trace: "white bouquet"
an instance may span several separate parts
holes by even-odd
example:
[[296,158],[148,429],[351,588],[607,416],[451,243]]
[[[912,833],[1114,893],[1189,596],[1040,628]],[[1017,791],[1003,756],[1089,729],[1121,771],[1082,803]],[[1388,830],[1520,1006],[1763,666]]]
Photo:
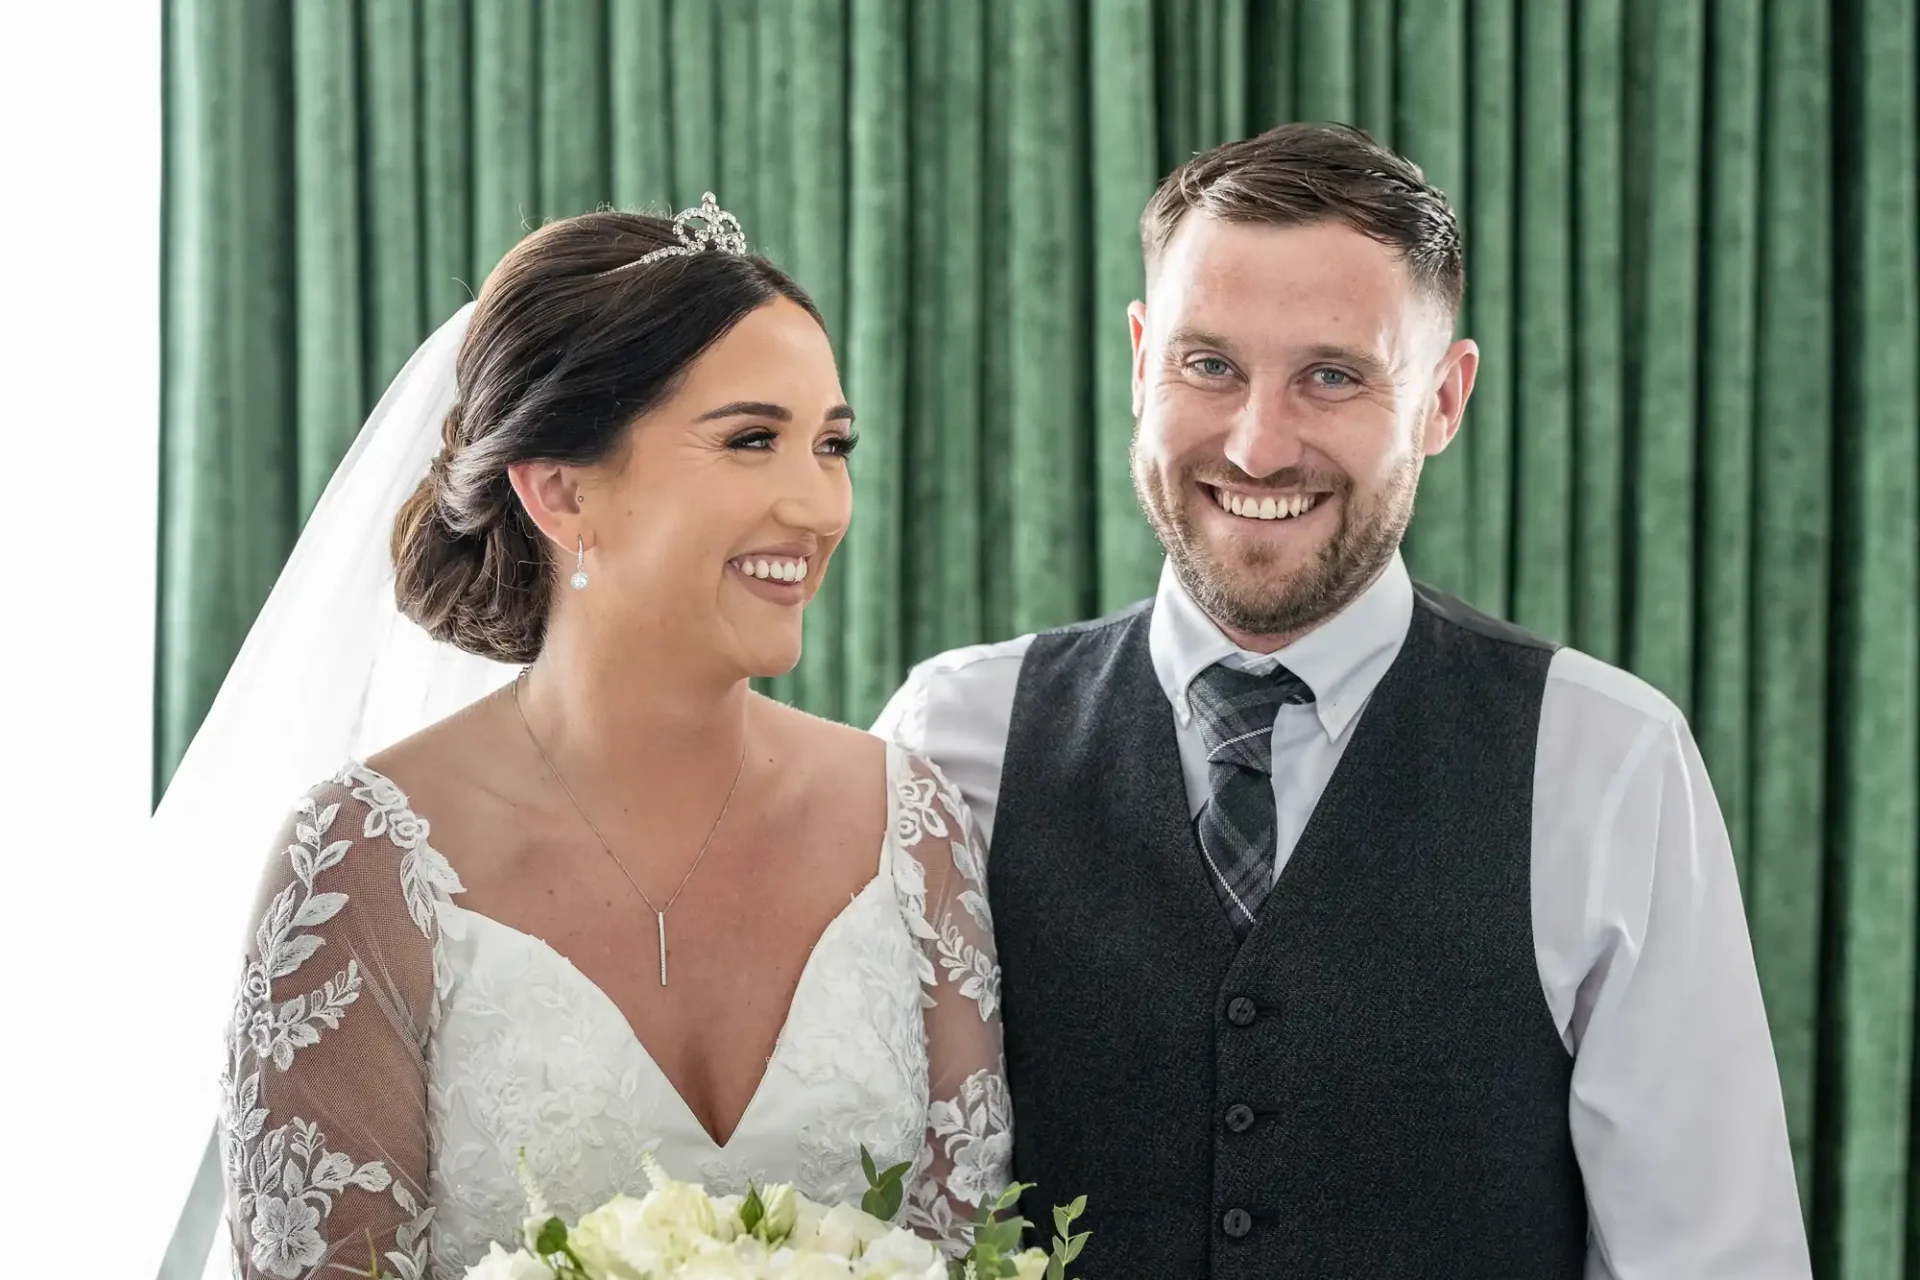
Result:
[[880,1173],[863,1148],[862,1157],[870,1188],[860,1205],[821,1206],[786,1185],[749,1189],[745,1196],[711,1197],[700,1184],[675,1181],[649,1156],[645,1163],[652,1189],[639,1199],[619,1195],[571,1225],[549,1214],[531,1189],[532,1209],[520,1247],[510,1251],[495,1243],[486,1258],[466,1272],[466,1280],[954,1280],[1060,1280],[1088,1237],[1070,1228],[1084,1208],[1084,1198],[1055,1211],[1053,1251],[1018,1248],[1025,1220],[1004,1216],[1026,1188],[1018,1184],[979,1211],[971,1250],[963,1259],[950,1262],[932,1243],[890,1222],[902,1203],[905,1164]]

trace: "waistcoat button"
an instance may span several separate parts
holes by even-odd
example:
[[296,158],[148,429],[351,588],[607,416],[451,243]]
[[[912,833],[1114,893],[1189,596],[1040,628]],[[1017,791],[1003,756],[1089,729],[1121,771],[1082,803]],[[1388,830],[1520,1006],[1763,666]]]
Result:
[[1256,1119],[1254,1111],[1244,1104],[1235,1104],[1227,1109],[1225,1116],[1226,1127],[1235,1134],[1245,1133],[1254,1126]]
[[1233,997],[1227,1007],[1227,1017],[1232,1024],[1239,1027],[1249,1026],[1255,1021],[1257,1014],[1257,1007],[1251,999],[1243,996]]
[[1222,1221],[1222,1228],[1227,1236],[1238,1239],[1247,1235],[1251,1231],[1252,1221],[1250,1214],[1242,1209],[1235,1208],[1226,1212]]

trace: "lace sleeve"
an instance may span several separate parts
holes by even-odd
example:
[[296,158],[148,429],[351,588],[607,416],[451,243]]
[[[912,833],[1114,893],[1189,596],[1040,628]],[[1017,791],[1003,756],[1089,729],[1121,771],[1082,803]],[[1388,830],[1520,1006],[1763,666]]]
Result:
[[427,1122],[424,1060],[435,995],[436,902],[459,885],[391,784],[363,770],[351,769],[309,793],[288,821],[263,881],[256,932],[248,949],[229,1030],[221,1132],[228,1223],[238,1277],[303,1277],[343,1268],[367,1274],[377,1250],[385,1275],[422,1280],[427,1271]]
[[999,1014],[999,973],[985,883],[985,846],[962,797],[932,764],[913,756],[896,776],[896,874],[904,899],[924,908],[908,917],[921,946],[924,1017],[929,1061],[929,1106],[925,1153],[910,1182],[902,1221],[957,1255],[970,1245],[971,1225],[980,1202],[998,1195],[1011,1181],[1012,1115],[1005,1075]]

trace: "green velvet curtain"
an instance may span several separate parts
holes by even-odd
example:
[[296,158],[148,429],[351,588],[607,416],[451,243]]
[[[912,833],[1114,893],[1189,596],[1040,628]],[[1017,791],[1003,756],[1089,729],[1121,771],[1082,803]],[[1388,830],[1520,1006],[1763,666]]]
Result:
[[1427,472],[1408,556],[1427,580],[1647,676],[1692,715],[1736,841],[1822,1276],[1920,1278],[1920,1174],[1913,1155],[1916,871],[1920,866],[1920,129],[1916,0],[434,0],[168,0],[165,393],[158,684],[160,777],[176,761],[336,459],[415,341],[459,305],[530,222],[612,203],[678,209],[710,188],[823,305],[867,439],[856,468],[857,528],[812,615],[805,662],[777,691],[816,711],[864,722],[919,655],[1091,614],[1148,592],[1159,558],[1129,491],[1125,305],[1141,285],[1134,220],[1158,177],[1191,151],[1291,118],[1348,119],[1413,156],[1457,201],[1469,232],[1469,332],[1483,344],[1483,371],[1461,440]]

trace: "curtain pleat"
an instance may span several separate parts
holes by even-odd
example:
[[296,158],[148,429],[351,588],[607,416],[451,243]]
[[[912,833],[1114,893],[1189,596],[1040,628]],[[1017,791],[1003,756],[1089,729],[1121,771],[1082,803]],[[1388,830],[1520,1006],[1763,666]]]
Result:
[[1222,71],[1223,62],[1221,9],[1223,0],[1193,0],[1189,19],[1182,34],[1189,67],[1188,90],[1193,98],[1194,149],[1213,147],[1226,140],[1222,106],[1228,86]]
[[821,305],[862,430],[853,528],[812,610],[800,669],[762,688],[815,713],[864,722],[917,658],[1126,605],[1152,591],[1161,556],[1133,497],[1127,304],[1143,291],[1137,217],[1159,177],[1197,150],[1291,118],[1349,120],[1403,149],[1456,201],[1471,281],[1458,330],[1481,345],[1479,380],[1458,441],[1427,465],[1406,555],[1421,579],[1642,675],[1690,715],[1734,840],[1821,1276],[1920,1279],[1920,1199],[1913,1100],[1920,858],[1920,18],[1912,0],[333,0],[321,3],[166,0],[166,174],[156,779],[165,781],[333,467],[388,378],[531,226],[606,204],[672,212],[710,190]]
[[1704,0],[1661,0],[1654,37],[1649,44],[1651,83],[1644,87],[1656,122],[1645,159],[1649,176],[1638,294],[1640,310],[1633,320],[1637,343],[1629,432],[1636,526],[1632,540],[1630,661],[1636,671],[1687,710],[1691,703],[1694,603],[1697,377],[1698,358],[1704,43]]
[[365,390],[376,394],[397,374],[429,325],[422,274],[426,264],[423,144],[420,5],[414,0],[363,0],[359,56],[364,74],[362,119],[365,175],[363,233],[365,276]]
[[540,199],[537,212],[540,217],[595,208],[606,198],[610,183],[608,112],[607,19],[605,0],[545,0],[539,10],[538,137]]
[[1010,588],[1013,538],[1013,491],[1007,477],[1013,446],[1012,369],[1015,357],[1009,316],[1017,283],[1011,270],[1013,241],[1025,232],[1025,212],[1013,205],[1011,121],[1012,46],[1021,0],[986,0],[986,75],[983,258],[984,322],[981,334],[981,448],[993,471],[982,474],[979,598],[985,636],[1007,636],[1015,631],[1014,595]]
[[473,237],[476,254],[471,283],[476,293],[488,270],[539,221],[538,101],[539,9],[529,0],[492,0],[472,6],[473,73],[471,82],[472,126]]
[[1910,2],[1869,0],[1852,10],[1841,51],[1844,87],[1835,103],[1840,166],[1859,175],[1838,213],[1837,430],[1834,681],[1832,918],[1821,999],[1827,1014],[1822,1043],[1815,1211],[1833,1228],[1817,1237],[1825,1274],[1850,1277],[1899,1276],[1910,1252],[1916,930],[1916,832],[1920,826],[1920,547],[1920,185],[1920,98],[1915,88],[1920,55],[1920,23]]
[[[1254,65],[1245,56],[1250,30],[1249,0],[1219,0],[1218,46],[1220,51],[1218,89],[1220,142],[1236,139],[1258,131],[1249,127],[1251,100],[1249,86]],[[1151,63],[1149,49],[1149,62],[1131,66],[1137,83],[1148,83],[1146,72]],[[1100,16],[1100,6],[1090,9],[1090,22]],[[1149,20],[1142,22],[1142,29],[1150,36],[1151,26]],[[1097,48],[1090,33],[1089,48]],[[1129,6],[1121,4],[1122,14],[1129,11]],[[1089,77],[1096,73],[1090,65]],[[1114,68],[1101,68],[1110,73]]]
[[300,515],[310,512],[357,429],[366,404],[360,202],[358,3],[294,6],[295,199],[297,366],[298,410],[295,426],[299,460]]
[[[1155,61],[1158,161],[1155,173],[1163,173],[1206,145],[1202,140],[1206,125],[1202,104],[1205,87],[1198,78],[1200,59],[1196,31],[1199,24],[1199,7],[1207,0],[1162,0],[1152,6],[1156,25],[1156,47],[1159,55]],[[1096,32],[1112,17],[1094,10],[1089,23]],[[1089,74],[1098,78],[1102,71],[1090,66]]]
[[720,100],[723,86],[716,27],[721,10],[711,0],[669,0],[667,79],[671,90],[664,109],[673,136],[672,207],[676,209],[696,204],[703,192],[718,185]]
[[[1114,0],[1090,10],[1088,78],[1091,181],[1088,253],[1092,272],[1091,304],[1081,323],[1091,346],[1092,458],[1096,520],[1098,609],[1114,610],[1153,591],[1161,559],[1159,548],[1141,514],[1134,494],[1128,448],[1132,430],[1131,349],[1126,314],[1129,303],[1142,295],[1144,283],[1139,236],[1140,215],[1160,176],[1153,149],[1155,101],[1141,87],[1150,83],[1155,50],[1150,0]],[[1244,4],[1233,4],[1230,23],[1244,23]]]
[[[1824,723],[1828,701],[1826,616],[1830,579],[1833,360],[1829,15],[1824,5],[1768,5],[1763,93],[1761,260],[1755,484],[1764,508],[1754,526],[1752,871],[1746,887],[1753,934],[1798,1166],[1811,1168],[1818,1023],[1818,978],[1825,867],[1820,855],[1828,813],[1825,752],[1809,749],[1805,733]],[[1815,1180],[1806,1177],[1799,1188],[1809,1201]]]
[[1091,544],[1092,476],[1085,406],[1088,392],[1087,259],[1080,250],[1085,224],[1087,131],[1085,127],[1083,10],[1069,0],[1022,0],[1011,13],[1009,88],[1009,183],[1013,218],[1012,235],[1002,243],[1013,285],[1006,324],[1014,353],[1006,405],[1011,437],[1007,485],[1011,498],[1010,588],[1013,630],[1024,631],[1063,623],[1085,614],[1093,605]]
[[1395,68],[1395,0],[1354,0],[1353,28],[1355,67],[1354,107],[1347,119],[1388,146],[1398,146],[1394,96]]
[[421,178],[421,222],[424,311],[418,332],[423,335],[473,297],[482,278],[475,273],[471,90],[471,25],[465,0],[419,0],[422,135],[417,141]]
[[1574,69],[1576,133],[1573,202],[1574,444],[1572,637],[1582,649],[1609,663],[1623,657],[1622,614],[1626,593],[1624,557],[1630,531],[1623,527],[1626,472],[1624,422],[1624,327],[1621,283],[1624,269],[1625,0],[1583,0],[1577,7]]
[[292,41],[290,14],[274,5],[225,10],[175,2],[167,10],[166,126],[162,405],[161,476],[156,656],[156,789],[162,788],[204,714],[295,539],[301,515],[295,381],[294,257],[288,251],[294,220]]
[[[1255,71],[1249,85],[1250,132],[1264,129],[1295,118],[1295,58],[1294,12],[1296,0],[1248,0],[1248,62]],[[1156,54],[1162,60],[1170,60],[1171,52],[1163,47]]]
[[[807,172],[804,165],[796,167],[792,138],[793,63],[790,54],[792,6],[770,0],[732,0],[722,41],[725,67],[753,69],[751,94],[729,109],[726,148],[729,161],[726,190],[717,193],[724,207],[737,210],[755,250],[790,271],[793,266],[790,229],[792,206],[790,193],[797,173]],[[799,702],[795,679],[788,675],[754,682],[759,691],[787,703]],[[658,194],[649,200],[619,202],[626,208],[673,208],[663,179]],[[663,157],[668,106],[663,100],[656,109],[652,127],[660,132]],[[635,81],[653,76],[653,87],[665,85],[667,75],[642,62]],[[662,57],[663,50],[652,50],[648,57]],[[659,9],[663,0],[651,0],[651,8]],[[668,171],[663,158],[659,171]],[[742,109],[750,100],[751,112]]]
[[1295,98],[1292,114],[1301,120],[1342,121],[1357,123],[1357,47],[1355,35],[1355,7],[1359,0],[1301,0],[1294,6],[1294,72]]
[[[664,211],[681,207],[673,205],[670,52],[667,36],[666,0],[607,0],[612,199],[622,208]],[[785,151],[784,145],[761,148],[768,157]]]
[[715,76],[721,91],[718,96],[718,153],[713,169],[717,180],[716,194],[726,193],[723,206],[759,227],[762,211],[758,179],[760,111],[759,98],[766,88],[759,76],[760,0],[722,0],[716,12]]
[[[907,398],[900,425],[900,465],[893,478],[903,493],[902,525],[910,518],[913,532],[900,529],[898,596],[902,650],[922,654],[944,647],[945,531],[949,506],[960,504],[972,509],[977,501],[975,488],[950,475],[940,445],[950,424],[942,420],[942,398],[950,392],[943,376],[948,256],[966,255],[959,268],[967,274],[977,272],[977,245],[948,244],[956,221],[945,208],[947,192],[944,176],[957,157],[948,153],[949,129],[961,121],[950,114],[951,73],[947,67],[946,44],[955,35],[945,7],[934,0],[912,0],[905,75],[922,107],[905,120],[908,176],[904,214],[909,245],[907,304],[910,315],[904,392]],[[962,437],[972,437],[971,424],[953,424]]]
[[1759,306],[1762,41],[1762,0],[1712,0],[1709,15],[1708,181],[1705,212],[1706,234],[1714,250],[1704,258],[1701,355],[1700,466],[1701,523],[1694,725],[1704,756],[1712,762],[1713,778],[1745,884],[1751,884],[1752,726],[1750,639],[1753,627],[1754,523],[1758,514],[1755,459]]
[[[1466,0],[1428,0],[1399,6],[1395,44],[1394,134],[1405,153],[1418,157],[1428,179],[1450,194],[1463,218],[1469,202],[1469,153]],[[1470,589],[1473,546],[1468,440],[1460,440],[1459,446],[1427,461],[1418,492],[1418,518],[1409,530],[1405,552],[1411,570],[1421,577],[1463,593]],[[1477,279],[1479,251],[1471,241],[1467,251],[1469,280]],[[1478,293],[1477,285],[1469,284],[1469,300]]]
[[[940,157],[928,195],[935,211],[931,270],[915,284],[927,292],[915,309],[931,326],[923,355],[932,378],[928,402],[910,428],[909,481],[915,500],[910,560],[930,630],[916,638],[910,651],[915,657],[986,639],[984,526],[988,465],[985,421],[990,420],[984,375],[989,325],[986,284],[998,246],[989,246],[986,119],[988,27],[983,7],[926,0],[915,14],[929,38],[917,47],[937,59],[934,137],[917,143]],[[916,198],[915,221],[930,206]],[[923,524],[921,511],[934,513]]]
[[912,259],[907,118],[896,106],[906,95],[910,39],[908,6],[897,0],[851,0],[851,76],[849,112],[848,322],[841,348],[849,399],[877,428],[864,434],[853,475],[856,518],[838,557],[846,594],[842,624],[844,684],[839,712],[858,724],[871,722],[894,690],[905,653],[902,632],[902,552],[905,530],[907,380],[913,312],[908,274]]
[[1519,59],[1516,47],[1517,0],[1469,0],[1469,201],[1465,211],[1465,237],[1469,267],[1467,299],[1458,331],[1473,335],[1481,351],[1481,365],[1459,447],[1464,449],[1471,471],[1470,493],[1473,513],[1471,581],[1452,585],[1480,607],[1503,615],[1510,610],[1513,553],[1515,397],[1517,385],[1516,311],[1519,81]]
[[1573,75],[1571,0],[1526,0],[1520,8],[1520,124],[1517,232],[1518,261],[1515,371],[1518,385],[1516,399],[1513,618],[1539,634],[1571,639],[1573,332],[1572,103],[1566,89]]
[[[837,350],[844,351],[848,338],[847,237],[849,158],[849,0],[794,0],[791,30],[792,89],[789,146],[796,161],[790,204],[791,261],[785,264],[818,304]],[[846,573],[829,572],[806,615],[804,655],[791,678],[790,695],[798,706],[830,715],[842,702],[844,649],[841,642]]]

